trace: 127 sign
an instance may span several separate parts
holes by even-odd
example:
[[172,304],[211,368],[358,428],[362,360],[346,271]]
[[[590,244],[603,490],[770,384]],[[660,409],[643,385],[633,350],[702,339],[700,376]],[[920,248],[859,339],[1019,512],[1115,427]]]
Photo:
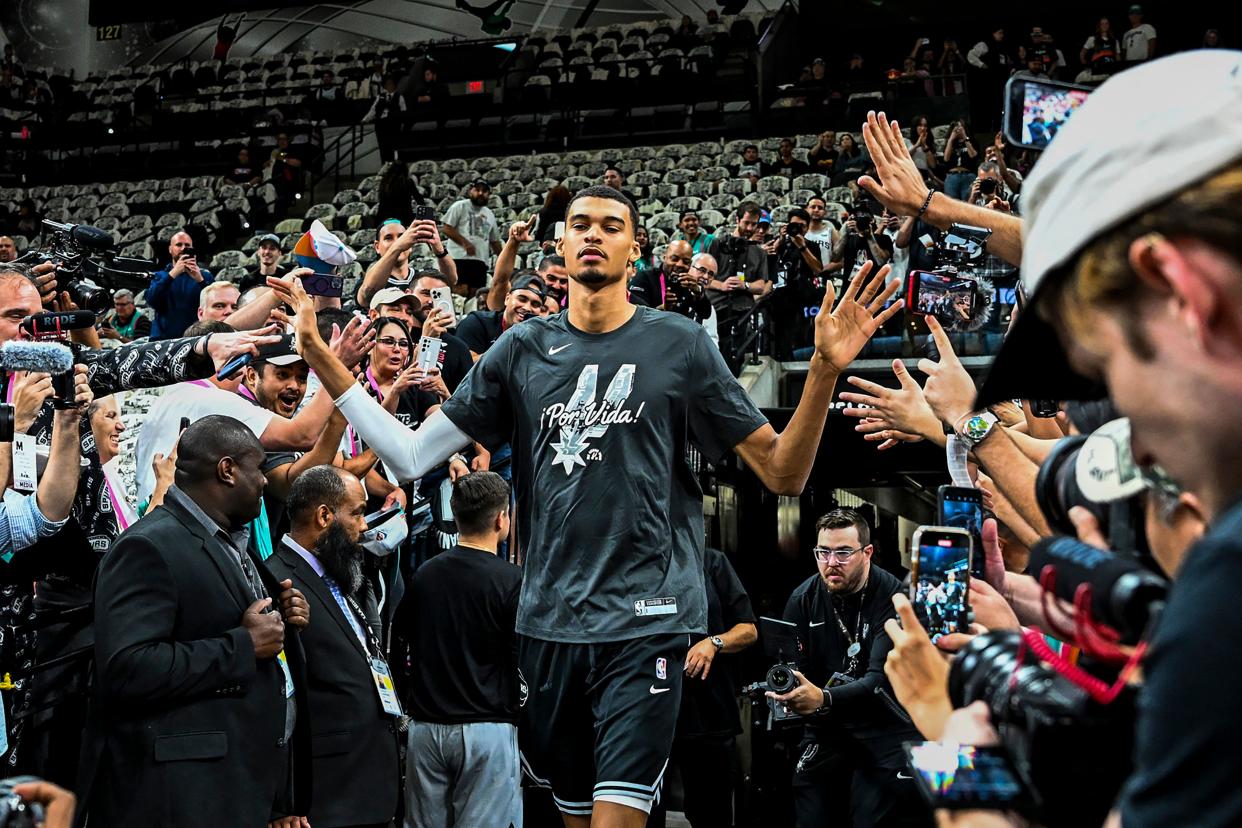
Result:
[[106,41],[121,40],[122,26],[118,24],[112,25],[97,26],[97,41]]

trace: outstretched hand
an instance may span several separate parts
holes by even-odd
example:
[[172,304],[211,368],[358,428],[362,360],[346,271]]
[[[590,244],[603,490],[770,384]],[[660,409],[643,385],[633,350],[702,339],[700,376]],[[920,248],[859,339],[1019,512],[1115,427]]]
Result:
[[317,322],[313,300],[307,293],[299,280],[288,277],[268,277],[267,282],[282,303],[289,306],[291,313],[278,309],[272,311],[272,316],[282,323],[294,325],[296,335],[295,342],[298,352],[305,357],[305,348],[312,343],[323,344],[317,329]]
[[897,281],[885,285],[890,268],[887,264],[872,276],[873,262],[866,262],[856,273],[846,287],[840,301],[834,309],[835,291],[829,281],[821,309],[815,320],[815,356],[823,360],[837,374],[843,373],[878,329],[903,308],[903,300],[897,300],[885,309],[886,303],[900,287]]
[[972,411],[977,392],[974,382],[956,355],[948,336],[937,318],[928,314],[926,322],[939,354],[939,362],[924,358],[918,364],[918,369],[928,376],[923,392],[927,402],[940,421],[951,428],[955,427],[961,419]]
[[944,656],[935,646],[919,621],[909,600],[904,594],[897,593],[892,599],[898,618],[890,618],[883,627],[894,644],[886,659],[885,671],[899,703],[906,709],[919,731],[930,740],[938,740],[953,709],[948,692],[949,665]]
[[[843,392],[839,395],[842,400],[851,403],[852,407],[844,409],[843,414],[865,420],[855,429],[867,435],[890,431],[904,435],[938,441],[943,432],[940,423],[924,396],[922,389],[899,358],[892,361],[892,370],[900,385],[897,389],[888,388],[853,375],[847,379],[849,383],[867,393]],[[883,440],[902,439],[894,434],[889,434]]]
[[864,142],[875,165],[876,177],[865,175],[858,179],[858,184],[871,194],[892,213],[903,216],[916,216],[927,198],[929,190],[912,158],[896,121],[888,121],[884,113],[868,112],[867,120],[862,129]]
[[347,368],[353,370],[372,349],[376,339],[376,331],[363,316],[353,316],[343,331],[334,323],[332,341],[328,346]]

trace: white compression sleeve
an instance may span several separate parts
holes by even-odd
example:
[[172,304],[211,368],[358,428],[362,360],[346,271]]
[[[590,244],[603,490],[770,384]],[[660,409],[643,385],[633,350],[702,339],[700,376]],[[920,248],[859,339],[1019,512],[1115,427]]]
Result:
[[356,384],[337,399],[335,404],[360,436],[384,464],[403,484],[420,478],[457,452],[470,446],[472,439],[459,429],[439,410],[413,431],[401,424],[360,386]]

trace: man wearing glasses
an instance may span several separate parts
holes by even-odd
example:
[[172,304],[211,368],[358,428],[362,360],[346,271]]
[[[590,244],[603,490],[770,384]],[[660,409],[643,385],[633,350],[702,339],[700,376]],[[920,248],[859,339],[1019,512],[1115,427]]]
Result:
[[842,813],[842,802],[849,802],[855,826],[923,824],[929,816],[906,772],[902,743],[921,739],[893,695],[882,670],[892,644],[883,629],[884,622],[895,615],[890,598],[903,588],[898,578],[872,564],[871,529],[862,515],[853,509],[836,509],[821,517],[816,524],[817,544],[811,552],[818,571],[791,594],[783,618],[796,624],[802,648],[797,675],[800,685],[788,694],[770,696],[808,719],[793,782],[797,827],[829,825],[829,819]]

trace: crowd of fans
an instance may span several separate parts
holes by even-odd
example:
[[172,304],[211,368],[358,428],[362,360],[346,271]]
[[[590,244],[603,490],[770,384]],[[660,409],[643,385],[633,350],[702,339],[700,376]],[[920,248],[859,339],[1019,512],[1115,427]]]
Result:
[[[0,463],[9,465],[0,524],[5,768],[50,780],[17,793],[47,806],[47,825],[68,825],[74,808],[96,825],[444,826],[537,823],[534,789],[545,788],[568,826],[659,824],[666,766],[679,768],[687,818],[696,826],[734,824],[740,650],[790,634],[797,640],[749,703],[801,732],[792,780],[796,824],[925,825],[957,825],[1064,824],[1162,825],[1236,822],[1232,792],[1237,667],[1220,641],[1195,642],[1230,622],[1238,451],[1223,420],[1236,404],[1238,128],[1238,54],[1219,50],[1154,61],[1109,80],[1040,158],[956,120],[938,135],[924,116],[902,126],[870,112],[860,134],[823,132],[814,145],[743,146],[732,180],[819,183],[795,205],[742,200],[725,223],[687,207],[658,246],[619,164],[576,192],[558,183],[541,206],[505,226],[492,209],[492,183],[480,176],[439,216],[391,186],[360,279],[341,279],[355,252],[314,224],[291,246],[275,232],[257,235],[256,260],[235,283],[200,264],[192,227],[174,231],[145,292],[117,289],[95,326],[62,317],[49,337],[37,315],[78,310],[58,263],[18,263],[12,238],[0,237]],[[817,519],[810,577],[789,596],[782,619],[759,619],[727,556],[703,547],[702,470],[734,451],[770,491],[794,497],[807,484],[839,378],[845,413],[880,451],[922,441],[946,448],[955,485],[977,490],[983,507],[968,553],[970,615],[947,635],[930,628],[927,550],[905,550],[911,583],[876,563],[877,516],[841,507]],[[903,307],[907,271],[935,269],[934,250],[958,224],[990,230],[987,248],[968,273],[998,310],[973,331]],[[956,77],[966,68],[1051,75],[1065,60],[1041,32],[1011,56],[1000,30],[965,53],[920,41],[910,59]],[[789,424],[778,434],[734,378],[748,352],[808,361],[807,383]],[[1103,719],[1134,742],[1133,755],[1061,740],[1054,754],[1095,790],[1079,801],[1057,790],[1049,756],[1015,747],[1041,727],[1086,728]],[[1155,57],[1155,34],[1136,5],[1120,41],[1103,20],[1079,57],[1094,76]],[[856,357],[926,333],[933,346],[914,374],[896,359],[893,388],[848,375]],[[1151,84],[1196,80],[1203,94],[1174,121],[1152,122]],[[990,748],[1009,777],[966,803],[949,796]],[[981,390],[958,358],[974,339],[1009,334]],[[1133,580],[1067,584],[1092,554]],[[126,422],[122,394],[164,389],[137,421]],[[231,182],[253,187],[259,174],[241,149]],[[385,81],[372,112],[401,109],[394,85]],[[1175,160],[1158,151],[1178,135],[1184,149]],[[272,162],[297,177],[288,149]],[[802,80],[825,81],[822,61]]]

